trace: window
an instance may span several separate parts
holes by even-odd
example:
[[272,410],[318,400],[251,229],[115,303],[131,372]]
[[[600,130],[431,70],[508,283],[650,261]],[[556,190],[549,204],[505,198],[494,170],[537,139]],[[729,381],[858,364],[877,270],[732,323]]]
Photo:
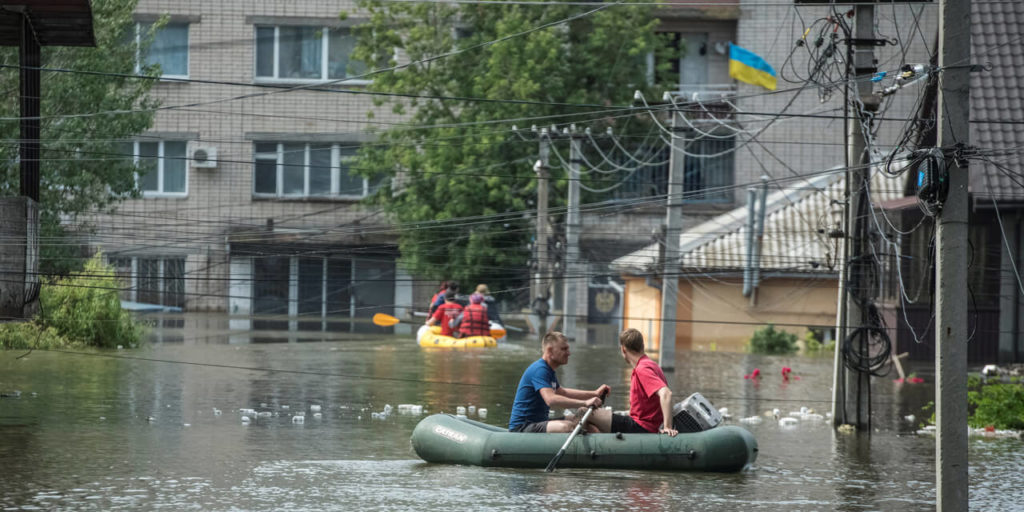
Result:
[[[138,56],[136,72],[143,66],[159,65],[163,76],[175,78],[188,78],[189,25],[185,23],[168,23],[155,32],[153,41],[147,49]],[[136,27],[136,43],[139,44],[146,39],[153,28],[153,23],[138,23]]]
[[690,154],[705,155],[718,155],[706,157],[686,156],[684,160],[684,198],[685,202],[732,203],[733,197],[734,150],[735,140],[732,136],[728,138],[704,138],[687,141],[686,149]]
[[288,143],[256,142],[255,147],[253,186],[253,196],[361,198],[372,192],[370,182],[352,172],[351,165],[359,147],[352,145],[309,143]]
[[363,63],[349,58],[356,41],[349,29],[302,26],[257,26],[255,30],[256,43],[255,60],[255,75],[257,79],[266,80],[305,81],[321,81],[341,79],[359,76],[367,72],[367,66]]
[[665,49],[657,55],[649,53],[647,62],[649,83],[653,84],[655,80],[655,70],[668,58],[667,70],[669,83],[665,84],[668,88],[683,90],[688,86],[697,86],[707,84],[709,80],[708,73],[708,33],[700,33],[662,32],[658,35],[663,38]]
[[133,155],[135,164],[138,169],[138,184],[145,197],[164,197],[183,196],[187,195],[187,176],[186,141],[170,141],[148,142],[137,141],[125,147],[125,152]]
[[123,296],[126,300],[183,308],[185,304],[185,257],[162,258],[158,257],[136,257],[118,256],[108,258],[109,264],[115,268],[115,275],[127,289]]

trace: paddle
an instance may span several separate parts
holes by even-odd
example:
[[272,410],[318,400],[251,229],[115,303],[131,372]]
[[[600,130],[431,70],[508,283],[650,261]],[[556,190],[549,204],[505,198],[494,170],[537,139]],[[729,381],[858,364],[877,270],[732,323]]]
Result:
[[[401,322],[401,320],[393,316],[382,313],[377,313],[372,317],[373,324],[384,327],[389,327]],[[504,329],[490,329],[490,335],[495,338],[505,337],[506,333]]]
[[[589,417],[596,407],[591,406],[584,415],[572,432],[569,437],[550,462],[545,469],[546,472],[553,472],[557,464],[564,454],[567,448],[575,437],[582,429],[586,423]],[[607,395],[608,391],[607,390],[600,396],[602,403]]]

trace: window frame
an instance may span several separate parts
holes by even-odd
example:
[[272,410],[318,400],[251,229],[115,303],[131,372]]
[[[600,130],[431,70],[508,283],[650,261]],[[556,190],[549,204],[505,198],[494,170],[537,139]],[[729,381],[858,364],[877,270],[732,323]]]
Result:
[[[160,79],[189,79],[190,75],[191,53],[190,49],[191,29],[191,23],[186,21],[170,21],[161,30],[165,29],[171,25],[184,25],[185,29],[185,40],[184,44],[185,52],[185,74],[170,74],[161,69]],[[143,66],[141,50],[142,25],[152,26],[154,21],[136,21],[134,28],[134,39],[136,46],[135,71],[138,75],[141,71]]]
[[[125,287],[122,291],[130,302],[140,302],[140,292],[156,293],[160,300],[155,303],[151,302],[144,302],[148,304],[155,304],[167,307],[177,307],[184,310],[188,300],[188,294],[186,290],[187,262],[188,257],[183,255],[171,256],[113,254],[107,256],[107,261],[115,270],[115,275],[118,279],[122,279]],[[156,274],[146,277],[158,285],[156,289],[142,289],[143,281],[142,269],[143,261],[156,262]],[[177,275],[169,270],[169,264],[180,264],[181,275]],[[169,304],[172,298],[178,299],[179,304]],[[171,288],[180,287],[180,290]]]
[[[253,198],[280,199],[354,200],[360,200],[369,196],[371,187],[370,179],[366,177],[359,177],[362,181],[362,194],[341,194],[341,177],[342,164],[345,159],[351,159],[355,155],[342,155],[342,148],[349,148],[358,149],[358,145],[351,143],[331,143],[271,141],[253,141],[252,185],[251,192]],[[330,191],[325,194],[312,194],[310,190],[311,151],[316,146],[326,146],[329,145],[331,153],[330,166]],[[285,164],[285,146],[291,144],[301,144],[303,148],[303,192],[298,194],[284,192]],[[256,189],[256,168],[258,160],[270,160],[270,155],[274,155],[275,169],[275,193],[259,192]],[[275,152],[256,152],[256,146],[261,144],[275,144]]]
[[[142,190],[141,176],[137,170],[135,173],[135,179],[136,185],[142,194],[143,198],[184,198],[189,196],[189,180],[188,147],[187,141],[181,140],[134,140],[132,143],[132,157],[134,166],[138,169],[141,156],[140,144],[147,143],[156,143],[158,147],[156,159],[157,163],[157,182],[159,186],[159,190],[155,191]],[[179,192],[168,192],[164,190],[165,184],[164,180],[165,162],[165,142],[179,142],[185,145],[185,152],[182,156],[182,160],[184,164],[184,184],[183,191]]]
[[[366,85],[372,83],[371,79],[349,78],[330,78],[330,31],[343,31],[348,35],[353,36],[351,28],[313,25],[266,24],[259,23],[253,25],[253,57],[252,66],[254,83],[303,84],[328,83],[336,82],[351,85]],[[314,28],[321,31],[320,38],[320,78],[280,78],[280,27]],[[274,32],[273,39],[273,76],[258,75],[259,49],[258,33],[260,28],[272,28]],[[348,61],[352,61],[350,53]]]

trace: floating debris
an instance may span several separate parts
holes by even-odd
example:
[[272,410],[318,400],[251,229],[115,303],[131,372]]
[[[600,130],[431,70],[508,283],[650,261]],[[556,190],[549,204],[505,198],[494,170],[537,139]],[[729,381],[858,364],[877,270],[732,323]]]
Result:
[[843,424],[838,427],[837,430],[840,433],[847,434],[851,434],[856,432],[856,428],[850,424]]
[[219,416],[222,415],[222,411],[219,409],[215,407],[213,409],[213,413],[215,416]]
[[462,406],[458,406],[456,409],[456,415],[458,416],[465,417],[467,412],[466,407]]
[[479,408],[477,412],[478,416],[483,419],[486,419],[487,415],[487,409],[485,408]]
[[313,417],[318,420],[322,418],[322,413],[318,412],[317,412],[313,414]]
[[293,424],[303,424],[305,420],[305,419],[304,415],[295,415],[294,417],[293,415],[291,420]]
[[762,423],[763,419],[759,416],[750,416],[752,417],[740,418],[740,423],[752,425],[758,425]]
[[313,404],[315,405],[310,405],[310,411],[313,412],[320,412],[321,410],[321,405],[317,405]]
[[467,407],[467,411],[469,415],[471,415],[476,414],[477,410],[476,406],[470,405]]
[[290,406],[288,405],[282,405],[279,407],[283,410],[289,410],[290,408]]
[[780,418],[778,423],[780,427],[785,428],[792,428],[797,426],[799,422],[798,418],[792,417],[784,417]]
[[0,392],[0,398],[20,398],[22,393],[18,390],[11,390],[13,391],[8,391]]
[[247,424],[250,423],[251,420],[249,416],[247,416],[243,415],[242,417],[241,415],[241,421],[243,424]]

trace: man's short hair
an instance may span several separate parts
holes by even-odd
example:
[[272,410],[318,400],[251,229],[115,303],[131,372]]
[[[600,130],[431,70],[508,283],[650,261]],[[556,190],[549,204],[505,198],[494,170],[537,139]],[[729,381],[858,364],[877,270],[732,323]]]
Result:
[[619,337],[620,345],[629,351],[635,353],[644,353],[644,339],[641,332],[634,328],[629,328],[622,332]]
[[447,290],[448,290],[454,293],[457,293],[459,289],[459,285],[458,282],[454,281],[449,281],[448,284]]
[[550,346],[563,341],[568,341],[567,337],[562,333],[558,331],[548,331],[543,338],[542,343],[542,347]]

